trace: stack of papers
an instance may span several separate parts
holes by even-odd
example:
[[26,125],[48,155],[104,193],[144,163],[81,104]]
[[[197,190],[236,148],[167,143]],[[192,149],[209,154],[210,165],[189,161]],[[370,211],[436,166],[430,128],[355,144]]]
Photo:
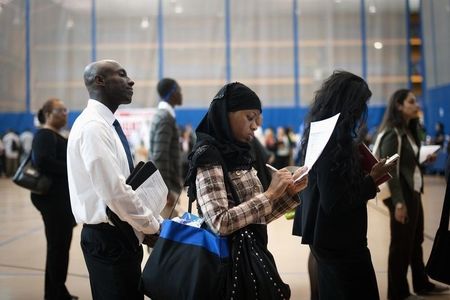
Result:
[[180,217],[176,217],[171,220],[173,221],[182,224],[191,226],[193,227],[200,228],[204,222],[204,219],[192,214],[188,212],[185,212],[181,218]]
[[420,147],[419,159],[419,163],[422,164],[426,160],[428,156],[433,154],[439,150],[440,149],[440,145],[424,145]]
[[304,166],[307,166],[308,168],[307,172],[306,172],[295,181],[297,181],[306,175],[311,169],[315,163],[322,153],[330,138],[333,132],[339,117],[341,113],[339,113],[331,117],[320,121],[312,122],[311,121],[305,158],[305,162]]
[[127,179],[126,183],[131,186],[133,190],[135,190],[138,197],[145,203],[146,207],[149,207],[155,215],[160,214],[166,204],[168,192],[168,189],[159,171],[151,161],[145,162],[139,162],[133,171]]

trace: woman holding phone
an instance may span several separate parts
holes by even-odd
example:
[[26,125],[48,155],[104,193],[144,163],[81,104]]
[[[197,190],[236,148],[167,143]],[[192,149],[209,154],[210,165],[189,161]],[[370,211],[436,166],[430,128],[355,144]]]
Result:
[[379,149],[380,157],[392,156],[398,152],[400,157],[395,171],[391,172],[392,178],[388,183],[392,196],[384,201],[390,212],[391,241],[389,249],[388,268],[388,299],[392,300],[411,299],[424,299],[415,295],[410,294],[407,278],[408,265],[411,265],[414,292],[419,295],[426,295],[440,293],[448,289],[430,282],[425,272],[422,245],[424,238],[424,217],[421,196],[423,189],[423,178],[418,159],[420,150],[419,127],[419,120],[418,116],[420,109],[415,96],[410,90],[400,89],[393,93],[386,109],[382,123],[379,128],[379,132],[383,134],[381,138]]

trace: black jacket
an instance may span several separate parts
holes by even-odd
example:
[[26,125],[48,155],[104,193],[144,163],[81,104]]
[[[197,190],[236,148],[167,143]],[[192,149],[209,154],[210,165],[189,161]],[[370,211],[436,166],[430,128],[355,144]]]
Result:
[[353,252],[358,252],[367,247],[367,201],[375,196],[377,188],[371,176],[361,177],[359,195],[352,195],[355,191],[346,189],[342,183],[349,179],[341,176],[337,170],[333,170],[333,160],[331,150],[337,146],[333,136],[321,155],[309,173],[309,180],[308,187],[302,192],[302,205],[296,211],[294,223],[293,234],[302,236],[302,244],[309,244],[330,258],[337,258],[349,255]]

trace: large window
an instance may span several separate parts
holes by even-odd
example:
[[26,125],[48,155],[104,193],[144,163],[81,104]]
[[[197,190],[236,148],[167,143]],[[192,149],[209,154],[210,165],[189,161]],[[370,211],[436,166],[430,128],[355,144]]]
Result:
[[88,96],[82,80],[84,66],[91,61],[91,33],[90,6],[71,6],[71,1],[57,3],[52,1],[44,0],[32,0],[30,10],[30,57],[31,75],[30,79],[31,95],[31,110],[36,112],[49,97],[57,97],[64,101],[70,109],[80,109],[85,106]]
[[[135,92],[132,107],[155,107],[158,100],[156,85],[160,77],[172,77],[180,83],[184,98],[180,116],[187,110],[201,114],[208,106],[215,93],[227,81],[241,81],[254,89],[263,101],[267,123],[300,122],[298,115],[307,109],[321,83],[336,69],[347,70],[366,78],[373,93],[371,104],[384,105],[389,95],[395,90],[408,85],[406,10],[405,1],[343,0],[140,0],[127,1],[107,0],[62,1],[57,0],[13,0],[2,6],[0,20],[2,41],[0,59],[2,70],[0,87],[2,111],[26,111],[26,49],[30,49],[30,96],[31,110],[35,112],[48,97],[58,97],[65,101],[72,111],[79,111],[85,106],[88,96],[82,78],[85,66],[94,59],[114,59],[121,63],[135,82]],[[429,84],[439,84],[449,74],[445,63],[434,69]],[[27,45],[25,19],[27,14],[26,3],[29,3],[30,41]],[[440,50],[449,39],[440,39],[434,42]],[[443,20],[444,10],[433,10],[435,15]],[[446,53],[437,52],[434,57],[427,52],[428,57],[445,58]],[[448,26],[440,26],[435,32],[441,36]]]
[[243,82],[253,88],[263,101],[264,107],[277,106],[294,106],[294,98],[293,30],[292,1],[254,0],[246,1],[231,1],[230,17],[231,37],[231,79]]
[[26,49],[25,26],[25,10],[24,1],[13,1],[6,5],[0,6],[0,71],[0,111],[5,112],[9,112],[26,111],[26,105],[25,101],[26,88],[25,84],[26,80],[25,53]]
[[225,36],[225,6],[223,0],[208,0],[206,5],[205,0],[190,0],[188,1],[164,1],[163,12],[163,21],[164,39],[162,45],[164,50],[163,73],[165,77],[172,77],[178,81],[182,89],[183,95],[183,107],[207,107],[215,94],[226,81]]

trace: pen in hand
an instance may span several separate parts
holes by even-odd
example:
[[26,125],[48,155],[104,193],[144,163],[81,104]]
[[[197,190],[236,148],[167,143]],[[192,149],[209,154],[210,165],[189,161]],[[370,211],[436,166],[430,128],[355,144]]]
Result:
[[275,172],[276,172],[279,170],[269,164],[265,164],[266,166],[267,167],[271,170]]
[[[309,170],[308,170],[304,173],[293,182],[294,184],[298,183],[301,179],[309,173]],[[271,165],[269,164],[265,164],[267,168],[268,167],[271,170],[275,172],[276,172],[279,170],[277,169]]]

